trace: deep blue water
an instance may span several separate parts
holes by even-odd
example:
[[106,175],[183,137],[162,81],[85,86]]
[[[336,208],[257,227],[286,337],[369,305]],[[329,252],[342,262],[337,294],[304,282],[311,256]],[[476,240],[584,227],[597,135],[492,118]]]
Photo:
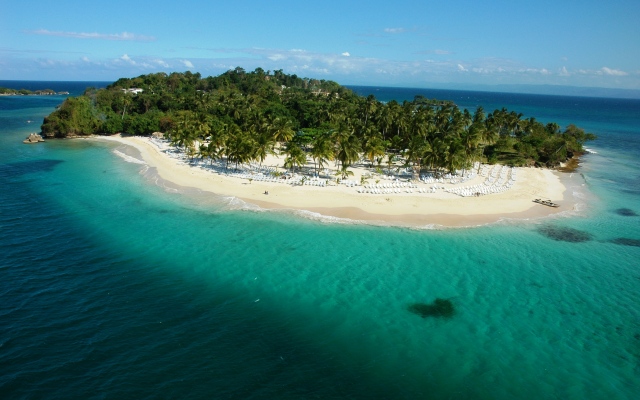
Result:
[[[617,210],[624,208],[640,214],[640,101],[409,89],[365,88],[382,100],[411,99],[416,94],[453,100],[465,108],[482,104],[487,111],[503,107],[563,125],[575,123],[600,137],[588,146],[598,152],[583,158],[578,196],[584,203],[582,212],[548,220],[512,222],[468,229],[415,230],[322,222],[287,213],[236,210],[223,199],[200,193],[167,190],[155,184],[153,172],[142,165],[123,161],[109,144],[82,140],[54,141],[31,146],[20,143],[62,99],[58,97],[0,97],[0,397],[9,399],[70,398],[200,398],[297,399],[301,398],[486,399],[635,399],[640,389],[640,216],[622,216]],[[451,299],[456,309],[452,318],[421,318],[406,309],[413,302],[430,302],[437,298]],[[589,235],[585,242],[556,241],[544,233],[567,227]],[[83,92],[82,82],[73,87],[45,81],[32,87]]]

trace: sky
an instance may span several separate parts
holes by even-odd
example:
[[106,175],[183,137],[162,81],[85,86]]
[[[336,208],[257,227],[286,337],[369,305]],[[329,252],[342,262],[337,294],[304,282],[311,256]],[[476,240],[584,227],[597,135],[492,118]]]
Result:
[[108,81],[155,72],[199,72],[202,76],[217,75],[239,66],[250,72],[259,67],[269,71],[280,70],[303,77],[333,80],[341,84],[418,87],[515,84],[640,89],[640,0],[570,0],[448,1],[376,0],[359,1],[307,0],[178,1],[114,0],[97,2],[64,0],[0,0],[0,80],[79,80]]

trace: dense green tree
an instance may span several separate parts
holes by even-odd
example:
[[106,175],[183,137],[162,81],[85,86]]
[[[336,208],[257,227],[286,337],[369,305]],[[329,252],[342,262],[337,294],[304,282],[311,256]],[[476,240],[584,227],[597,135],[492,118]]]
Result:
[[44,119],[41,129],[44,135],[54,137],[65,137],[75,135],[87,135],[95,133],[98,128],[102,126],[102,122],[97,115],[97,110],[93,107],[89,98],[84,95],[79,97],[70,97],[65,100],[58,109]]
[[71,135],[110,134],[121,132],[139,135],[148,135],[156,131],[165,132],[173,143],[191,156],[197,154],[210,160],[223,158],[237,165],[252,161],[263,162],[267,155],[281,148],[288,156],[288,165],[292,168],[300,167],[304,162],[301,155],[309,154],[319,170],[328,160],[336,159],[343,171],[362,158],[367,159],[371,168],[386,158],[390,168],[401,154],[405,165],[417,170],[432,169],[438,173],[468,168],[475,161],[502,162],[512,164],[542,165],[552,167],[582,152],[584,143],[596,137],[571,124],[563,131],[557,123],[542,124],[533,118],[505,108],[497,109],[486,115],[481,106],[473,112],[459,108],[451,101],[430,100],[418,95],[411,101],[382,103],[372,96],[361,97],[334,82],[287,75],[282,70],[268,71],[258,68],[251,72],[238,67],[215,77],[202,77],[197,73],[159,73],[120,79],[103,89],[88,88],[82,96],[68,98],[59,108],[44,119],[41,131],[47,136],[65,137]]

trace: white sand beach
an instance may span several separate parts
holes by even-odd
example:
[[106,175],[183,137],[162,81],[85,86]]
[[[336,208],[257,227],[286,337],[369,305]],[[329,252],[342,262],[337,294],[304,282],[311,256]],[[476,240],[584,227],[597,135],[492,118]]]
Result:
[[[572,210],[574,206],[565,196],[566,189],[557,172],[536,168],[512,168],[497,166],[482,166],[481,172],[464,182],[453,183],[449,180],[434,181],[410,180],[411,176],[390,176],[382,174],[374,174],[364,165],[358,165],[348,169],[355,173],[347,178],[348,183],[336,184],[336,176],[320,174],[318,179],[307,179],[305,184],[292,184],[293,179],[269,176],[253,171],[231,174],[234,166],[229,166],[229,173],[208,167],[209,162],[204,160],[193,166],[177,155],[170,155],[174,149],[159,141],[145,137],[126,137],[115,135],[107,137],[99,136],[94,139],[112,141],[135,147],[149,166],[155,168],[162,179],[184,187],[190,187],[226,196],[234,196],[246,202],[270,209],[289,209],[306,210],[328,216],[406,226],[440,225],[445,226],[473,226],[495,222],[504,218],[523,219],[539,218],[564,211]],[[270,155],[261,166],[284,172],[282,158]],[[539,198],[559,203],[560,207],[554,208],[534,203]],[[476,195],[480,190],[492,190],[498,192]],[[367,176],[365,185],[360,184],[362,175]],[[335,172],[334,163],[330,162],[329,168]],[[313,169],[313,163],[309,162],[307,168]]]

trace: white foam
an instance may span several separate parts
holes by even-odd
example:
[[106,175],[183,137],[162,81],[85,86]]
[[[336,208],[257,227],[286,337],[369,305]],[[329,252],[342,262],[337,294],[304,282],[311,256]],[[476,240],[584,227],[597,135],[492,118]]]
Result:
[[234,196],[224,197],[222,199],[226,202],[227,210],[235,210],[259,212],[279,213],[290,214],[298,217],[323,223],[338,224],[351,224],[386,225],[381,220],[378,224],[376,221],[364,221],[325,215],[315,212],[307,210],[289,209],[273,209],[263,208],[255,204],[247,202]]
[[127,162],[132,163],[144,165],[147,165],[145,164],[147,163],[142,160],[136,158],[123,153],[119,151],[114,149],[113,152],[115,154]]
[[227,208],[230,210],[243,210],[261,212],[266,210],[254,204],[245,201],[234,196],[227,197],[223,197],[223,199],[227,204]]
[[364,222],[359,220],[355,220],[351,219],[325,215],[315,212],[307,210],[292,210],[290,211],[294,214],[304,218],[316,221],[325,223],[348,224],[363,224]]
[[418,231],[427,230],[441,230],[446,229],[446,227],[442,225],[438,224],[425,224],[427,225],[413,226],[407,226],[406,228],[410,229],[411,230],[420,230]]

